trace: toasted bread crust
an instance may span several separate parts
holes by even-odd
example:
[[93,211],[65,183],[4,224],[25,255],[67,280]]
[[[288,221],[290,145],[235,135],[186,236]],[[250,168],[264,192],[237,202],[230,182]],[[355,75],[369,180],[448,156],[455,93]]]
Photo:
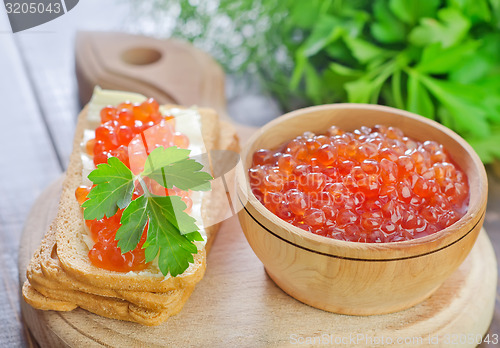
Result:
[[35,308],[43,310],[69,311],[70,311],[78,307],[73,303],[67,302],[65,301],[52,299],[45,296],[41,294],[32,287],[29,281],[25,281],[22,288],[22,294],[25,301],[30,305]]
[[[30,281],[30,286],[40,294],[50,300],[73,304],[96,314],[109,318],[135,322],[145,325],[152,326],[160,324],[171,316],[176,314],[180,311],[192,292],[194,288],[187,288],[182,290],[182,296],[171,302],[168,307],[160,310],[153,310],[141,307],[124,300],[115,298],[96,295],[74,290],[48,288],[35,281]],[[46,299],[45,303],[50,304],[49,306],[55,305]]]
[[171,302],[181,297],[182,293],[181,289],[176,289],[161,293],[129,291],[106,289],[99,288],[82,282],[69,276],[62,268],[58,259],[54,231],[50,229],[46,235],[40,246],[39,252],[35,254],[28,268],[27,277],[29,280],[33,280],[47,288],[56,290],[61,289],[73,290],[106,297],[112,297],[128,301],[140,307],[153,310],[161,310],[169,307]]

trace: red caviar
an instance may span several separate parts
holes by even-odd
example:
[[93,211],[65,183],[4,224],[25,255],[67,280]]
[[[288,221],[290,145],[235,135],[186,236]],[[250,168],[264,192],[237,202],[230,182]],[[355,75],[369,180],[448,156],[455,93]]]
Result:
[[[176,145],[181,148],[189,147],[189,139],[184,135],[175,131],[175,122],[173,116],[162,116],[159,110],[159,104],[151,98],[142,103],[136,105],[127,101],[116,106],[107,106],[100,111],[101,125],[95,129],[95,138],[88,141],[85,145],[85,151],[94,156],[94,164],[106,163],[109,157],[117,157],[124,163],[136,174],[142,171],[148,154],[158,146],[168,147]],[[147,224],[144,230],[139,244],[135,249],[123,254],[117,244],[115,239],[116,233],[119,228],[123,209],[119,209],[115,215],[98,220],[86,220],[85,223],[95,244],[88,254],[91,261],[95,266],[108,270],[121,272],[138,271],[146,268],[145,253],[142,248],[147,236]],[[187,205],[186,211],[190,211],[192,203],[189,193],[175,188],[168,190],[152,180],[144,179],[149,190],[155,195],[179,195]],[[81,186],[75,190],[75,196],[80,205],[86,200],[91,187]],[[133,198],[143,194],[142,187],[136,187]]]
[[393,242],[409,240],[429,235],[449,226],[461,218],[467,210],[469,198],[469,189],[466,175],[454,164],[443,146],[433,141],[419,142],[405,136],[401,130],[394,127],[376,126],[372,128],[362,127],[352,132],[344,132],[333,125],[324,136],[307,132],[275,150],[260,149],[254,153],[252,166],[249,170],[251,188],[256,197],[272,212],[287,222],[312,233],[340,240],[363,242]]

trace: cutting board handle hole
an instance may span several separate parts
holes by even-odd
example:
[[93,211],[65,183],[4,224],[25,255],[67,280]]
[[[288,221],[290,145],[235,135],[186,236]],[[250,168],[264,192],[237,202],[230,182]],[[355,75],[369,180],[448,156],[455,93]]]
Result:
[[154,63],[158,61],[162,58],[162,53],[156,49],[144,47],[136,48],[129,49],[122,54],[122,60],[127,63],[133,65],[149,65]]

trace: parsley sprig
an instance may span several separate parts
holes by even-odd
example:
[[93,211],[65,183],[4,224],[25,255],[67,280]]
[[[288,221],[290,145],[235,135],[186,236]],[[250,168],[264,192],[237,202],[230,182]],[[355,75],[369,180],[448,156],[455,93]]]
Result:
[[[158,265],[163,275],[177,276],[185,271],[194,260],[193,255],[197,253],[197,248],[194,242],[203,240],[195,219],[185,212],[186,205],[179,196],[159,196],[152,194],[144,183],[146,177],[169,189],[176,187],[182,190],[203,191],[208,191],[211,187],[212,176],[206,172],[202,171],[203,165],[189,158],[190,150],[182,149],[173,146],[168,148],[159,147],[152,151],[147,158],[144,170],[139,175],[134,175],[130,169],[117,158],[113,157],[109,158],[107,163],[99,164],[96,169],[91,172],[88,177],[95,185],[89,193],[88,198],[82,206],[84,210],[84,218],[90,220],[113,216],[120,209],[124,209],[121,219],[121,226],[115,235],[122,253],[135,249],[140,241],[144,228],[148,223],[147,238],[144,244],[146,262],[151,262],[159,254]],[[140,183],[145,193],[132,201],[133,191],[136,183]]]

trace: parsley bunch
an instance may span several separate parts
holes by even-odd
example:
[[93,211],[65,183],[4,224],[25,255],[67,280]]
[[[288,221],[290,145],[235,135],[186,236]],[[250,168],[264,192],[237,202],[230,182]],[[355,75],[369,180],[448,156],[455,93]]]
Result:
[[162,26],[152,28],[150,19],[147,26],[157,34],[173,34],[190,40],[196,45],[209,51],[231,71],[244,71],[260,77],[263,84],[278,97],[285,109],[295,108],[299,99],[301,105],[342,102],[378,103],[408,110],[438,121],[457,132],[470,142],[485,163],[500,157],[500,54],[500,0],[226,0],[204,1],[182,0],[154,0],[146,4],[136,0],[139,26],[142,20],[167,14],[175,23],[168,33],[162,31],[164,20],[158,21]]
[[[159,268],[163,275],[175,276],[184,272],[194,260],[193,255],[197,253],[197,248],[194,242],[203,240],[194,218],[184,212],[187,206],[179,196],[156,196],[149,192],[143,180],[147,177],[155,181],[164,187],[170,189],[174,186],[182,190],[207,191],[211,188],[211,175],[202,171],[203,165],[189,158],[190,150],[182,149],[173,146],[168,148],[160,147],[154,149],[147,158],[144,169],[139,175],[134,175],[131,170],[116,157],[109,158],[107,163],[99,164],[96,169],[91,172],[88,177],[96,186],[89,192],[88,199],[82,206],[84,210],[84,218],[90,220],[113,216],[120,209],[124,209],[121,219],[121,226],[115,235],[122,253],[135,249],[140,241],[144,228],[148,222],[147,238],[144,244],[146,262],[151,262],[159,253],[158,264]],[[132,201],[133,191],[136,183],[140,183],[145,193]]]

